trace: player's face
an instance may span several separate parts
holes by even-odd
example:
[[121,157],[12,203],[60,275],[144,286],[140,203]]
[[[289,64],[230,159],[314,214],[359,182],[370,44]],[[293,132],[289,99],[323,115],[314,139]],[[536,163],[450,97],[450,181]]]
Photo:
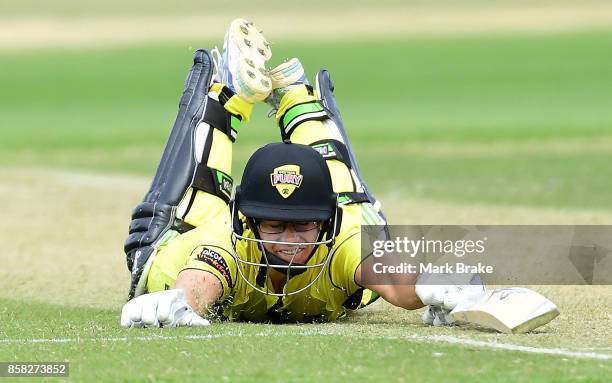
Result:
[[[260,235],[263,240],[297,243],[314,242],[317,240],[321,226],[321,222],[312,221],[296,222],[289,222],[266,220],[257,222]],[[315,245],[293,245],[265,243],[263,244],[267,251],[271,252],[286,262],[292,262],[296,264],[305,264]]]

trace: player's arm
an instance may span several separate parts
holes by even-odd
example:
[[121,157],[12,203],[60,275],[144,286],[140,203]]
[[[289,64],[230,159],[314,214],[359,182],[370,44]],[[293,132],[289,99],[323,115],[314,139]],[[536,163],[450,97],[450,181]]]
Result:
[[219,278],[210,272],[197,269],[185,269],[179,273],[174,289],[155,292],[141,295],[131,300],[124,305],[121,316],[121,325],[126,328],[139,327],[178,327],[183,326],[190,327],[211,325],[209,321],[204,318],[208,313],[210,307],[223,295],[223,287]]
[[184,290],[187,303],[192,307],[194,311],[200,315],[204,316],[208,313],[209,309],[222,295],[223,291],[223,287],[221,282],[217,276],[210,272],[196,269],[185,269],[179,273],[176,281],[175,288]]
[[[361,238],[360,234],[355,234],[342,249],[341,256],[335,263],[344,264],[345,274],[354,269],[354,282],[346,279],[344,283],[350,290],[352,282],[356,286],[371,290],[375,292],[388,302],[396,306],[412,310],[428,305],[445,314],[460,304],[472,302],[483,296],[485,289],[482,280],[476,275],[454,274],[378,273],[375,278],[367,278],[372,273],[364,268],[372,267],[372,262],[362,261],[361,246]],[[434,318],[423,318],[428,324]]]
[[187,301],[194,310],[201,315],[206,316],[209,314],[209,310],[215,303],[225,301],[231,294],[238,276],[237,266],[235,261],[229,250],[225,246],[209,245],[195,247],[185,265],[178,275],[174,287],[184,289]]
[[381,277],[377,277],[377,284],[369,284],[363,277],[361,264],[354,275],[356,283],[376,292],[388,302],[396,306],[411,310],[420,308],[427,305],[428,309],[422,315],[423,323],[431,325],[443,325],[452,324],[455,320],[448,314],[459,305],[467,305],[472,304],[482,298],[487,290],[478,276],[473,276],[467,280],[465,275],[431,274],[388,274],[384,276],[385,279],[381,285]]
[[384,284],[370,284],[362,279],[362,265],[360,265],[355,274],[355,282],[375,292],[388,302],[396,306],[411,310],[427,306],[427,310],[423,312],[422,319],[425,324],[438,326],[452,324],[456,320],[449,314],[456,306],[468,307],[483,298],[486,290],[479,277],[471,280],[463,280],[465,275],[427,274],[396,274],[388,275]]
[[209,271],[197,269],[185,269],[179,273],[175,285],[175,289],[158,291],[153,293],[144,294],[132,299],[123,306],[121,317],[121,325],[126,328],[139,327],[174,327],[185,326],[190,327],[211,325],[204,317],[208,314],[209,308],[223,296],[223,285],[218,277]]
[[138,296],[125,304],[122,311],[121,322],[122,327],[160,327],[199,326],[211,324],[205,318],[209,313],[209,309],[217,302],[222,302],[229,297],[235,284],[236,276],[236,265],[229,251],[222,246],[217,245],[200,245],[194,248],[182,270],[178,273],[173,290],[164,290]]
[[[331,259],[331,269],[330,274],[334,285],[346,291],[347,295],[351,296],[360,290],[367,289],[374,292],[390,303],[396,306],[411,310],[423,307],[424,305],[415,292],[415,283],[418,276],[415,274],[395,274],[389,277],[394,280],[384,280],[385,283],[373,284],[367,282],[367,278],[362,278],[361,235],[357,232],[337,245]],[[355,212],[359,208],[355,206],[350,210],[346,211],[345,216],[347,220],[352,220]],[[377,283],[381,281],[378,277]]]
[[415,286],[418,276],[417,274],[399,274],[393,276],[394,280],[384,284],[371,284],[363,282],[362,281],[361,265],[359,265],[355,273],[355,283],[373,291],[380,295],[384,300],[396,306],[411,310],[418,309],[424,307],[423,301],[417,296]]

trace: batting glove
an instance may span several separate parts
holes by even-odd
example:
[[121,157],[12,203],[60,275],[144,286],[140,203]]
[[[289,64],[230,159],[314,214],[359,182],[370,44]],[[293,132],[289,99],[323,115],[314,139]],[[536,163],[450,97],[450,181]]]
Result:
[[139,327],[152,327],[209,326],[210,322],[195,313],[186,300],[182,289],[174,289],[141,295],[127,302],[122,309],[121,320],[121,326],[126,328]]
[[434,306],[430,305],[423,313],[422,318],[423,323],[430,325],[437,326],[450,325],[454,324],[455,320],[450,314],[450,310],[446,310],[438,306]]
[[475,303],[483,297],[486,293],[486,289],[479,275],[449,274],[421,274],[416,282],[415,289],[416,294],[422,302],[424,304],[438,307],[449,312],[458,305],[467,305]]

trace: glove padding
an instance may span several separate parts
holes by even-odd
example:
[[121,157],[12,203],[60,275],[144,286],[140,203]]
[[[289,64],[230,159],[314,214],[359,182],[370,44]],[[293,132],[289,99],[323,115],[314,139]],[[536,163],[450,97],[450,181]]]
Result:
[[415,290],[416,294],[423,304],[430,305],[423,314],[422,319],[425,324],[437,326],[454,324],[455,320],[451,317],[450,313],[456,306],[466,306],[471,305],[479,301],[486,293],[486,289],[480,277],[473,274],[468,275],[460,274],[421,274],[416,283]]
[[182,289],[174,289],[141,295],[127,302],[122,309],[121,320],[121,326],[126,328],[139,327],[164,327],[195,326],[209,326],[210,322],[195,313],[186,300]]

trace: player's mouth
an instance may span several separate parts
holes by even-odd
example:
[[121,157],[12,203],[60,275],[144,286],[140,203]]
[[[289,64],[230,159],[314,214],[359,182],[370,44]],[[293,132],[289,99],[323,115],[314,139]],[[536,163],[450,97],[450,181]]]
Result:
[[283,258],[288,258],[288,262],[292,259],[297,262],[299,260],[294,258],[295,257],[300,254],[305,250],[305,247],[301,246],[295,246],[297,247],[293,247],[285,249],[281,249],[277,250],[277,255],[283,256]]
[[296,255],[303,251],[306,248],[304,247],[298,246],[290,248],[279,250],[279,252],[285,255],[292,256]]

